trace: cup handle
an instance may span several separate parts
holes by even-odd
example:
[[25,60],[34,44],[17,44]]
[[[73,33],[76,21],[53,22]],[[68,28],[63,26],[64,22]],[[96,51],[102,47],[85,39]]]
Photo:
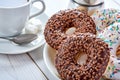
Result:
[[32,3],[33,4],[36,2],[41,2],[42,4],[42,9],[39,11],[31,15],[29,18],[30,19],[34,17],[39,15],[44,12],[46,6],[45,5],[44,1],[42,0],[33,0]]

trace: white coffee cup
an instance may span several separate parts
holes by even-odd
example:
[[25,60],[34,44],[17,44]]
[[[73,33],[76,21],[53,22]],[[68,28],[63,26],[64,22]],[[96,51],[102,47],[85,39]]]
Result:
[[[20,2],[20,0],[8,0],[6,1],[10,1],[8,2],[5,1],[7,0],[0,0],[0,3],[3,3],[1,4],[0,5],[0,37],[5,37],[19,35],[22,31],[24,28],[26,24],[29,19],[34,17],[42,13],[42,11],[43,13],[45,9],[45,5],[43,1],[41,0],[33,0],[35,1],[27,0],[21,0],[23,1],[27,1],[25,2]],[[36,2],[38,1],[42,3],[42,9],[36,13],[32,15],[30,15],[31,4],[32,4]],[[11,2],[10,4],[9,2],[11,1],[16,2],[15,3],[15,5]],[[19,1],[17,2],[14,1]]]

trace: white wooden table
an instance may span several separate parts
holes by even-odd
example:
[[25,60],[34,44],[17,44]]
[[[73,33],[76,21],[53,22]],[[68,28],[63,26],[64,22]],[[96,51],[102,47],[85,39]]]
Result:
[[[43,58],[43,49],[44,45],[40,47],[35,50],[31,51],[32,52],[27,52],[23,54],[7,55],[9,54],[0,54],[0,80],[56,80],[54,76],[50,73],[45,64]],[[63,0],[58,0],[56,1],[56,5],[53,6],[52,4],[47,3],[47,1],[49,1],[50,0],[46,0],[46,3],[48,6],[47,11],[44,12],[48,14],[48,10],[49,12],[51,9],[48,7],[52,5],[52,7],[52,8],[58,6],[57,3],[57,1],[65,1]],[[111,3],[117,6],[118,6],[118,4],[111,2],[113,0],[109,0],[108,4],[107,2],[107,6],[109,6]],[[42,14],[40,17],[40,19],[43,19],[43,21],[47,21],[48,20],[44,20],[44,15],[46,14]],[[52,14],[52,10],[50,14],[50,15],[47,16],[53,15]],[[65,7],[60,8],[62,9]],[[53,13],[55,12],[54,10]],[[105,0],[107,1],[108,1],[108,0]],[[115,0],[117,1],[119,0]],[[66,2],[68,2],[67,0]]]

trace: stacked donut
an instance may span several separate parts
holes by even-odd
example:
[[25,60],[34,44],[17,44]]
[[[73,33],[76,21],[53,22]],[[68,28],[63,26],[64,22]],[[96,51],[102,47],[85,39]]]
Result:
[[63,40],[64,40],[68,37],[70,37],[66,34],[65,34],[68,29],[72,27],[75,27],[76,29],[75,33],[76,32],[82,32],[80,33],[89,32],[95,34],[96,34],[96,32],[95,28],[96,28],[95,24],[90,16],[89,16],[84,12],[82,12],[76,9],[72,10],[68,10],[60,11],[52,16],[48,21],[45,28],[44,33],[46,41],[51,47],[57,50],[59,49],[59,46]]
[[[64,80],[99,80],[102,76],[106,70],[107,67],[110,60],[110,50],[108,45],[104,40],[100,39],[100,34],[97,38],[96,36],[96,32],[97,33],[95,24],[91,17],[86,14],[87,13],[76,9],[71,9],[73,10],[66,10],[60,11],[52,16],[48,21],[45,28],[44,33],[46,42],[53,48],[57,50],[56,58],[55,61],[55,65],[59,74],[61,79]],[[86,54],[87,58],[84,64],[80,64],[77,62],[77,58],[80,53],[81,52],[84,52],[82,53]],[[75,32],[70,35],[65,33],[70,27],[74,27],[76,29]]]
[[111,79],[116,80],[120,80],[120,58],[117,56],[120,54],[117,54],[117,48],[119,47],[120,43],[120,11],[115,9],[103,9],[105,10],[96,11],[94,15],[92,15],[92,17],[95,23],[96,23],[97,37],[102,39],[103,40],[108,44],[110,51],[110,61],[108,66],[104,74],[105,77]]

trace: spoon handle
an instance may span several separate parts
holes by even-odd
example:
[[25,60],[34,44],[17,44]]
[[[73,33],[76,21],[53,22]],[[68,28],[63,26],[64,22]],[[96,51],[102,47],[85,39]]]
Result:
[[9,41],[13,40],[13,38],[5,37],[0,37],[0,39],[2,39],[11,40]]
[[35,34],[21,34],[21,35],[14,37],[0,37],[0,39],[5,39],[13,42],[20,45],[25,44],[27,44],[31,42],[36,39],[37,39],[38,36]]

